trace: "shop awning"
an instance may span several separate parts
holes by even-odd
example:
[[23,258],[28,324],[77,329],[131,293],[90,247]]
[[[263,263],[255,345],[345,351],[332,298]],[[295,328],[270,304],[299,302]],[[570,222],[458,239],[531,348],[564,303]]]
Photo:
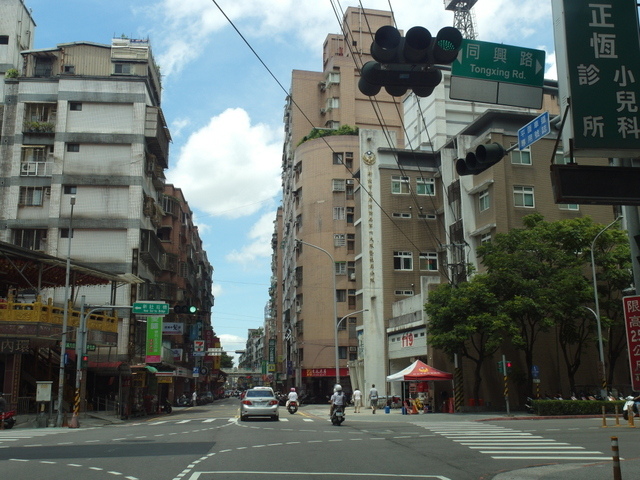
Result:
[[133,371],[138,370],[145,370],[151,373],[156,373],[158,372],[157,368],[150,365],[142,365],[138,364],[140,365],[132,365],[131,368]]
[[128,376],[132,374],[130,366],[126,362],[116,361],[110,362],[88,361],[88,370],[93,372],[97,375],[104,376],[114,376],[121,375]]

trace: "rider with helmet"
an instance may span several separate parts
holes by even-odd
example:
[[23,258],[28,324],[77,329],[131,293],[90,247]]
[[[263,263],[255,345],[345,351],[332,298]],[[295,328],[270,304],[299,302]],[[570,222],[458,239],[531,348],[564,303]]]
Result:
[[330,412],[330,416],[332,415],[334,410],[336,406],[346,406],[346,397],[342,389],[341,385],[336,384],[334,388],[334,392],[330,399],[329,403],[331,404]]
[[288,407],[291,401],[299,402],[298,401],[298,395],[295,388],[291,388],[289,394],[288,393],[288,398],[285,406]]

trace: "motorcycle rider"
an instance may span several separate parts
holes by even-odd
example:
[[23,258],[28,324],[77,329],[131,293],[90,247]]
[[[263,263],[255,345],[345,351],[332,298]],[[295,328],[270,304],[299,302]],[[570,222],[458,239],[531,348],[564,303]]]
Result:
[[6,410],[6,404],[7,404],[2,392],[0,392],[0,429],[4,430],[4,414]]
[[330,411],[330,416],[332,416],[336,406],[345,406],[346,402],[346,397],[343,392],[340,384],[336,384],[334,388],[334,392],[330,399],[329,403],[331,404]]
[[291,401],[298,402],[298,395],[295,388],[292,387],[289,392],[287,401],[285,406],[288,407]]

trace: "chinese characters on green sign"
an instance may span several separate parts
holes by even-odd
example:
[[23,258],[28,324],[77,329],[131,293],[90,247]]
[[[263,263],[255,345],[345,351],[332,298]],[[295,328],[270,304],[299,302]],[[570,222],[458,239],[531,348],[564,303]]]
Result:
[[[559,86],[564,105],[568,102],[572,128],[568,132],[574,142],[575,155],[597,155],[631,157],[640,152],[640,130],[638,122],[638,99],[640,95],[640,42],[638,32],[638,14],[635,0],[610,0],[599,2],[588,0],[554,0],[554,24],[562,23],[556,30],[556,50],[566,56],[566,76],[562,73],[560,53],[558,60]],[[563,79],[568,77],[568,83],[563,91]]]

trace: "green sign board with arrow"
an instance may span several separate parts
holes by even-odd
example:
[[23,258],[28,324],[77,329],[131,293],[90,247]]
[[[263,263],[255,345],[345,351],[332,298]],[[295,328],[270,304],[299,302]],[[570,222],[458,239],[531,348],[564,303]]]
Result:
[[452,75],[462,77],[471,78],[539,87],[543,86],[544,79],[545,51],[467,39],[463,39],[462,46],[457,60],[452,63]]

